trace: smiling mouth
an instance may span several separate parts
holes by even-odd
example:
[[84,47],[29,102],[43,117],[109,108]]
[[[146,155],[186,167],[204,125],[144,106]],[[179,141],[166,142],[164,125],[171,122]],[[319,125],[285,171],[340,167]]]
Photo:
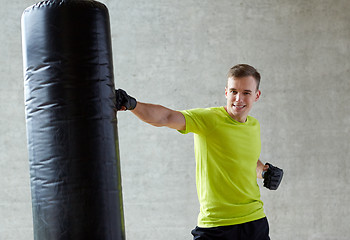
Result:
[[246,105],[237,105],[233,104],[233,106],[237,109],[242,109],[246,107]]

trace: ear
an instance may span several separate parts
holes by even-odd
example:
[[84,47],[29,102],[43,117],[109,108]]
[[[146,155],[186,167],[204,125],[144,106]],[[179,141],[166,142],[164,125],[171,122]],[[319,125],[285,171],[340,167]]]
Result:
[[256,93],[255,103],[256,102],[259,100],[259,99],[261,95],[261,91],[259,89]]
[[227,87],[225,87],[225,95],[226,99],[227,97],[228,92]]

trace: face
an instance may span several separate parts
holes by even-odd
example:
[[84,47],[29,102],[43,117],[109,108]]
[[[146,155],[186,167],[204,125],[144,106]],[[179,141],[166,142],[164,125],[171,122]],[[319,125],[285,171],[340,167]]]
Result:
[[237,121],[241,122],[245,122],[254,102],[258,101],[261,92],[255,88],[257,87],[256,80],[251,76],[247,76],[249,77],[235,78],[232,77],[228,79],[227,86],[225,89],[225,95],[227,100],[227,104],[225,108],[228,113],[231,117]]

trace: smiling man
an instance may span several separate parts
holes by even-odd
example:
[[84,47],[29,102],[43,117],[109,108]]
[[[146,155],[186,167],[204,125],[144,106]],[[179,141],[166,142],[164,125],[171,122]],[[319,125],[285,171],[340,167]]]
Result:
[[[242,65],[238,65],[230,69],[226,88],[225,89],[225,95],[227,99],[227,104],[225,109],[230,116],[234,119],[240,122],[246,122],[247,117],[249,113],[253,106],[254,102],[258,101],[261,93],[258,87],[260,82],[260,76],[257,72],[255,73],[251,69],[252,73],[250,74],[255,74],[257,76],[249,75],[251,71],[246,71],[238,72]],[[247,65],[244,67],[249,69]]]
[[139,102],[122,90],[116,90],[117,104],[117,110],[130,110],[143,121],[155,126],[164,126],[175,129],[184,134],[191,132],[194,133],[194,137],[196,164],[196,180],[198,197],[200,204],[200,211],[196,228],[192,230],[193,239],[226,240],[269,240],[269,225],[263,209],[263,204],[260,198],[260,191],[256,179],[264,177],[264,186],[275,191],[281,182],[283,174],[282,170],[268,163],[264,165],[259,159],[261,149],[260,132],[260,126],[258,120],[248,115],[254,104],[258,101],[261,94],[259,89],[260,79],[260,73],[253,67],[246,64],[239,64],[230,69],[225,90],[226,106],[177,111],[158,105]]

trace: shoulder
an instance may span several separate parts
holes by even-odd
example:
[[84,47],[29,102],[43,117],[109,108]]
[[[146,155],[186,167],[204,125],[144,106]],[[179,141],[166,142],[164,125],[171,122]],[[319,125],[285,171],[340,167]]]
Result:
[[258,122],[259,121],[255,118],[249,115],[248,118],[247,116],[248,121],[254,122]]
[[259,126],[260,128],[260,124],[259,121],[255,118],[251,116],[248,116],[247,119],[247,124],[251,126]]
[[199,134],[207,134],[208,132],[213,130],[217,124],[216,124],[219,118],[220,120],[220,115],[224,116],[225,115],[221,112],[225,111],[223,107],[221,111],[221,108],[214,107],[210,108],[198,108],[181,111],[180,112],[184,115],[186,124],[186,131],[184,132],[193,132]]

